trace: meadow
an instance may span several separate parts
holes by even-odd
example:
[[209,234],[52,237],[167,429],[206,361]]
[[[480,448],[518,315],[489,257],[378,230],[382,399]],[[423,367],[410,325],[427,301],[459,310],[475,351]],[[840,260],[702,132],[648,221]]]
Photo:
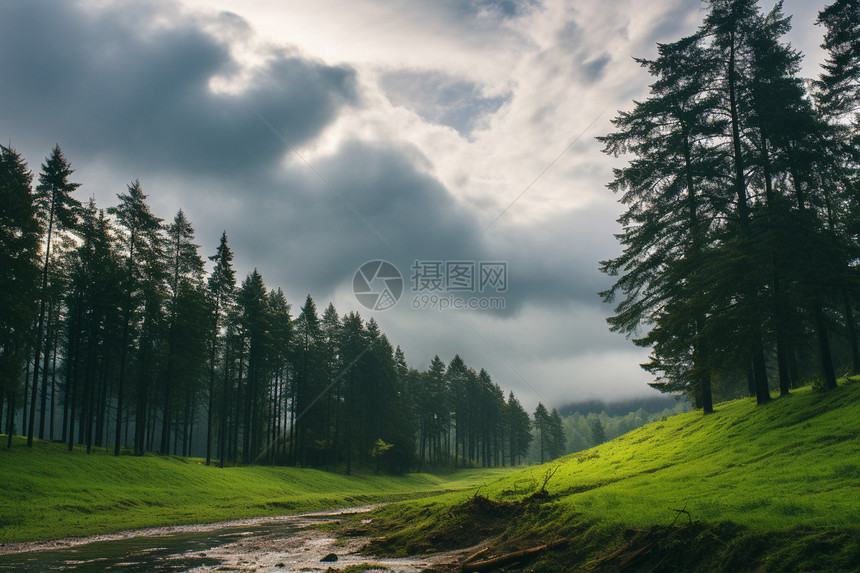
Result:
[[743,570],[832,571],[853,570],[860,561],[860,384],[855,376],[832,391],[818,392],[806,387],[759,407],[751,398],[718,404],[715,412],[704,417],[700,411],[676,415],[648,425],[592,449],[502,476],[481,488],[393,504],[377,510],[369,534],[377,537],[369,551],[383,554],[410,555],[441,546],[451,548],[494,537],[493,552],[510,551],[562,539],[571,539],[570,550],[548,556],[533,569],[552,571],[575,562],[585,569],[625,570],[638,559],[645,559],[640,570],[738,571]]
[[87,454],[82,450],[68,452],[65,445],[36,440],[32,449],[26,447],[24,439],[15,438],[11,449],[0,450],[0,543],[41,540],[106,533],[146,527],[213,522],[240,518],[287,514],[367,504],[469,488],[506,470],[466,470],[440,475],[417,473],[400,476],[361,474],[349,476],[313,469],[253,466],[225,467],[206,466],[202,459],[153,455],[116,457],[102,450]]

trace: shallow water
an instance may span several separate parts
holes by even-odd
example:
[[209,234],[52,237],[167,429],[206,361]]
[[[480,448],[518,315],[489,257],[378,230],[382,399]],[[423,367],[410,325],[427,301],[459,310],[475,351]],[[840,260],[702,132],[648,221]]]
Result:
[[[84,573],[107,571],[119,571],[131,573],[157,571],[192,571],[196,573],[216,571],[246,571],[277,572],[338,570],[349,565],[364,563],[379,564],[391,572],[416,573],[428,567],[458,557],[453,553],[432,555],[416,559],[377,559],[357,554],[358,549],[366,543],[366,538],[336,539],[332,533],[307,527],[315,523],[335,521],[346,513],[358,513],[368,508],[354,508],[344,512],[257,519],[197,526],[184,526],[127,532],[102,538],[70,539],[55,542],[0,546],[0,572],[8,571],[23,572],[70,571]],[[322,557],[330,553],[339,555],[335,563],[321,562]]]
[[102,571],[121,571],[132,573],[154,571],[184,571],[205,566],[217,566],[223,563],[221,559],[207,556],[207,552],[244,539],[262,536],[269,537],[289,537],[295,533],[295,525],[280,522],[247,526],[237,526],[209,531],[177,533],[161,536],[132,537],[125,539],[92,542],[63,549],[0,555],[0,571],[32,572],[55,571],[71,571],[83,573]]

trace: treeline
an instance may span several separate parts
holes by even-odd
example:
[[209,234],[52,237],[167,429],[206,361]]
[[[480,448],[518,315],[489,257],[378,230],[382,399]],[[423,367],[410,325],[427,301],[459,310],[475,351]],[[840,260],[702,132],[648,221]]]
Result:
[[567,439],[567,445],[565,453],[573,453],[588,449],[614,439],[626,433],[645,425],[689,410],[689,402],[680,401],[673,407],[657,412],[649,412],[641,408],[624,414],[611,414],[605,411],[584,413],[575,412],[563,418],[565,434]]
[[0,147],[0,314],[0,428],[5,428],[9,446],[19,430],[31,446],[34,438],[65,441],[69,446],[110,447],[116,455],[124,451],[205,456],[206,462],[288,464],[352,470],[354,464],[397,472],[429,466],[521,464],[531,442],[531,419],[512,392],[507,397],[485,370],[474,371],[457,355],[447,365],[436,356],[425,372],[410,368],[400,347],[394,347],[372,318],[366,321],[354,311],[341,316],[331,303],[320,314],[310,294],[295,317],[282,289],[269,289],[256,269],[237,285],[227,233],[222,235],[208,275],[190,222],[181,209],[167,225],[151,211],[140,183],[134,180],[111,208],[100,210],[92,199],[82,204],[74,196],[79,184],[71,181],[73,169],[57,145],[41,167],[36,187],[24,159],[10,147]]
[[816,82],[798,77],[801,54],[783,40],[791,25],[780,3],[765,14],[754,0],[709,0],[703,23],[695,34],[673,43],[659,44],[657,58],[637,60],[654,78],[648,98],[612,120],[617,131],[601,138],[607,154],[633,156],[608,185],[628,208],[621,218],[623,254],[602,263],[604,272],[618,279],[603,297],[616,303],[611,329],[640,337],[635,342],[652,350],[651,360],[642,366],[658,378],[652,385],[663,391],[683,391],[706,413],[713,410],[712,387],[737,378],[745,379],[748,393],[760,403],[770,400],[772,388],[786,396],[804,372],[815,370],[823,389],[835,388],[840,359],[860,373],[856,311],[860,293],[860,176],[860,39],[860,4],[855,0],[837,0],[818,13],[827,59]]

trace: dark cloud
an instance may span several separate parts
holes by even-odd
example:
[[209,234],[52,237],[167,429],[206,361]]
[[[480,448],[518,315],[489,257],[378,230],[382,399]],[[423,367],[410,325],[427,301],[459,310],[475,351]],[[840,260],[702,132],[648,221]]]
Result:
[[588,81],[595,82],[601,79],[604,74],[606,67],[611,62],[611,57],[607,54],[602,54],[595,58],[589,60],[583,63],[582,67],[585,77]]
[[599,260],[617,256],[618,246],[612,234],[618,214],[618,207],[609,201],[574,211],[563,211],[546,219],[538,226],[507,225],[500,222],[488,231],[491,256],[510,262],[510,290],[508,296],[508,311],[517,312],[526,302],[549,307],[575,302],[589,306],[600,306],[600,299],[597,293],[610,286],[609,278],[599,272]]
[[454,77],[439,71],[397,70],[381,74],[381,85],[392,104],[409,108],[430,123],[446,125],[455,129],[462,135],[467,136],[489,115],[498,111],[501,106],[510,100],[511,94],[493,97],[485,97],[482,93],[481,86],[473,82]]
[[[286,51],[273,52],[265,66],[252,72],[240,91],[223,94],[210,90],[211,78],[235,75],[239,70],[224,37],[248,35],[247,24],[235,15],[223,14],[216,18],[222,32],[216,36],[209,21],[175,12],[169,3],[146,4],[131,10],[88,11],[65,3],[9,2],[0,5],[0,78],[2,82],[2,129],[5,136],[28,138],[44,150],[59,140],[79,168],[99,163],[122,178],[109,182],[110,198],[130,180],[139,176],[154,205],[183,206],[196,225],[198,240],[210,254],[222,229],[227,229],[241,271],[259,267],[270,286],[284,286],[296,301],[309,292],[323,300],[351,279],[356,268],[367,260],[384,259],[394,262],[408,280],[414,260],[508,262],[510,283],[505,314],[514,314],[527,303],[552,304],[569,300],[598,306],[596,292],[603,287],[588,234],[615,217],[608,212],[561,213],[540,227],[507,225],[505,218],[484,234],[485,221],[472,207],[457,200],[432,173],[432,165],[416,148],[395,143],[348,142],[307,166],[289,147],[313,140],[346,105],[360,105],[352,69],[327,66]],[[480,114],[493,112],[504,100],[482,96],[478,85],[438,73],[394,72],[386,76],[385,86],[437,121],[470,131]],[[168,220],[173,213],[157,212]]]
[[[14,138],[21,135],[53,141],[61,137],[64,145],[83,154],[102,155],[140,173],[156,170],[195,171],[231,174],[264,168],[280,160],[284,144],[273,140],[259,113],[292,145],[299,145],[317,135],[345,105],[356,102],[353,70],[328,66],[281,51],[270,54],[267,64],[253,73],[237,93],[216,93],[209,87],[212,78],[233,76],[239,71],[226,43],[205,30],[202,21],[175,13],[172,5],[157,3],[135,8],[130,15],[124,5],[94,14],[67,3],[36,1],[15,1],[0,3],[0,80],[2,84],[3,130]],[[231,26],[237,34],[246,33],[246,24],[236,16],[220,18],[222,26]]]
[[[392,260],[405,274],[414,259],[440,258],[459,251],[461,245],[475,245],[476,224],[436,179],[415,168],[408,153],[394,147],[353,142],[344,145],[334,156],[313,162],[315,173],[301,163],[267,181],[258,179],[252,182],[254,199],[242,203],[243,213],[231,213],[231,221],[239,222],[237,248],[250,250],[247,255],[278,273],[276,280],[290,281],[298,290],[326,295],[351,278],[354,271],[363,262],[374,259]],[[323,182],[316,174],[321,174],[330,185]]]
[[[571,302],[599,308],[598,291],[608,288],[608,279],[598,272],[598,260],[616,255],[617,247],[610,231],[618,209],[612,202],[574,212],[560,212],[539,226],[508,224],[504,218],[487,230],[487,221],[457,200],[432,176],[417,167],[425,163],[413,149],[354,141],[344,145],[334,155],[314,161],[314,172],[295,157],[289,169],[271,174],[263,173],[245,183],[244,195],[225,212],[217,206],[233,200],[237,191],[228,185],[216,194],[216,185],[199,185],[185,194],[197,211],[205,203],[219,212],[204,212],[198,232],[214,238],[226,226],[239,263],[259,268],[271,284],[285,286],[293,299],[311,293],[323,300],[332,296],[337,288],[350,282],[356,269],[367,260],[386,259],[397,265],[409,285],[414,261],[502,261],[508,264],[509,286],[500,315],[513,317],[527,304],[550,307]],[[317,176],[322,175],[331,187]]]
[[480,9],[489,10],[508,18],[517,17],[522,15],[532,10],[541,3],[537,0],[475,0],[472,4]]
[[[531,11],[540,6],[540,0],[437,0],[433,3],[456,16],[455,21],[465,18],[472,19],[480,15],[490,15],[502,20],[519,17]],[[403,4],[412,4],[419,9],[426,8],[421,1],[404,0]]]

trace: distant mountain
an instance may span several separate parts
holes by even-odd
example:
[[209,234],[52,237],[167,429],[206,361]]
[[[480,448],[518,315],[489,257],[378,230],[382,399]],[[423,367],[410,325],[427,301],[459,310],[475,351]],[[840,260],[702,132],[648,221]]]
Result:
[[[675,407],[679,401],[677,397],[669,395],[647,397],[607,402],[596,400],[577,402],[571,403],[558,408],[559,413],[564,417],[577,413],[584,415],[604,412],[611,416],[622,416],[641,409],[649,413],[656,413]],[[680,400],[686,402],[686,398],[681,395]]]

